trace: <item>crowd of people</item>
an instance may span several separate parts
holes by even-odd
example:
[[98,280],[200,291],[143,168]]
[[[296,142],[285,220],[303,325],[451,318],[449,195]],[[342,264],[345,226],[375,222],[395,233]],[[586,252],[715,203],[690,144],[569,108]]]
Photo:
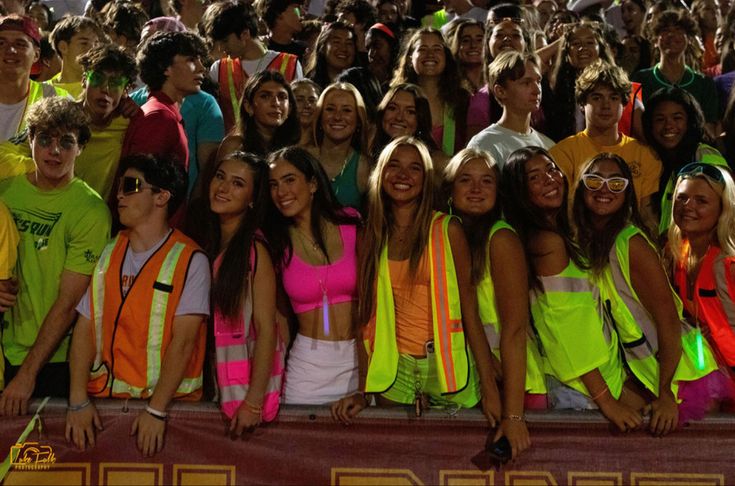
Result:
[[507,437],[514,458],[531,445],[525,410],[597,409],[621,432],[644,427],[658,437],[714,411],[735,412],[735,90],[735,11],[726,0],[620,0],[531,1],[443,0],[443,4],[401,0],[170,0],[89,0],[83,12],[56,12],[43,0],[5,0],[0,15],[0,309],[3,313],[0,416],[26,414],[32,397],[67,397],[66,438],[82,449],[93,445],[102,423],[91,398],[146,400],[130,431],[146,457],[162,450],[172,400],[216,400],[236,438],[277,417],[280,404],[328,405],[335,420],[349,425],[366,406],[458,409],[479,407],[498,438]]

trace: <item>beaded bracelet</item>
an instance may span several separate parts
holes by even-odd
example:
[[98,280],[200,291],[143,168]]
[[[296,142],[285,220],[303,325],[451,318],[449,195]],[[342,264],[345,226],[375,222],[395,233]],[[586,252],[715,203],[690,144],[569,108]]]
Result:
[[67,409],[68,411],[72,412],[76,412],[81,410],[87,407],[92,402],[88,399],[82,403],[78,405],[71,405],[71,403],[68,404]]
[[520,415],[513,414],[503,415],[502,419],[506,419],[510,421],[516,421],[521,422],[525,421],[524,416]]

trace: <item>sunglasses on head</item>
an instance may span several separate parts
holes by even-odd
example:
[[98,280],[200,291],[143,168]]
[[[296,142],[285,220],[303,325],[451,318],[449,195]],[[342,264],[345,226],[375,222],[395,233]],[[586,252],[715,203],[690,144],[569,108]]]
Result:
[[120,179],[119,190],[123,195],[129,195],[141,192],[146,189],[151,189],[152,192],[159,192],[160,188],[146,183],[140,178],[128,176],[125,176]]
[[722,172],[715,166],[698,162],[694,162],[686,165],[681,168],[678,173],[678,177],[689,176],[703,175],[721,184],[725,182]]
[[77,142],[76,138],[72,135],[67,134],[59,137],[55,137],[50,135],[46,133],[38,133],[35,138],[35,142],[40,146],[44,148],[50,147],[53,141],[57,139],[58,145],[61,149],[66,151],[71,150],[77,146]]
[[106,85],[108,89],[117,90],[122,90],[129,84],[130,80],[125,76],[117,75],[119,76],[108,76],[97,71],[88,71],[84,73],[89,87],[98,88]]
[[613,193],[620,193],[626,190],[629,183],[629,179],[622,177],[618,177],[604,178],[598,175],[592,174],[586,174],[581,177],[585,188],[591,191],[598,191],[606,184],[609,191]]

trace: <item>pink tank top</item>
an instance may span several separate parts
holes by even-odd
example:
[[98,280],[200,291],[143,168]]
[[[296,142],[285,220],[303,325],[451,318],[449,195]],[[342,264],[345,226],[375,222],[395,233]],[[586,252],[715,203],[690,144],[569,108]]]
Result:
[[323,299],[325,292],[329,305],[356,300],[357,271],[356,250],[356,225],[340,225],[339,229],[343,248],[342,256],[336,261],[328,265],[312,265],[304,262],[294,250],[290,263],[283,269],[282,276],[284,288],[290,300],[294,313],[301,314],[322,307]]

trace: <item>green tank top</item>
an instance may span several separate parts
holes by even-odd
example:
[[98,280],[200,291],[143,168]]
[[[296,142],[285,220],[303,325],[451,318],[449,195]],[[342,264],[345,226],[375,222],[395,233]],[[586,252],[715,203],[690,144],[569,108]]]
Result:
[[357,179],[357,173],[360,157],[360,152],[353,150],[347,162],[341,172],[331,179],[332,188],[339,202],[344,206],[360,209],[361,203],[362,195],[359,191]]

